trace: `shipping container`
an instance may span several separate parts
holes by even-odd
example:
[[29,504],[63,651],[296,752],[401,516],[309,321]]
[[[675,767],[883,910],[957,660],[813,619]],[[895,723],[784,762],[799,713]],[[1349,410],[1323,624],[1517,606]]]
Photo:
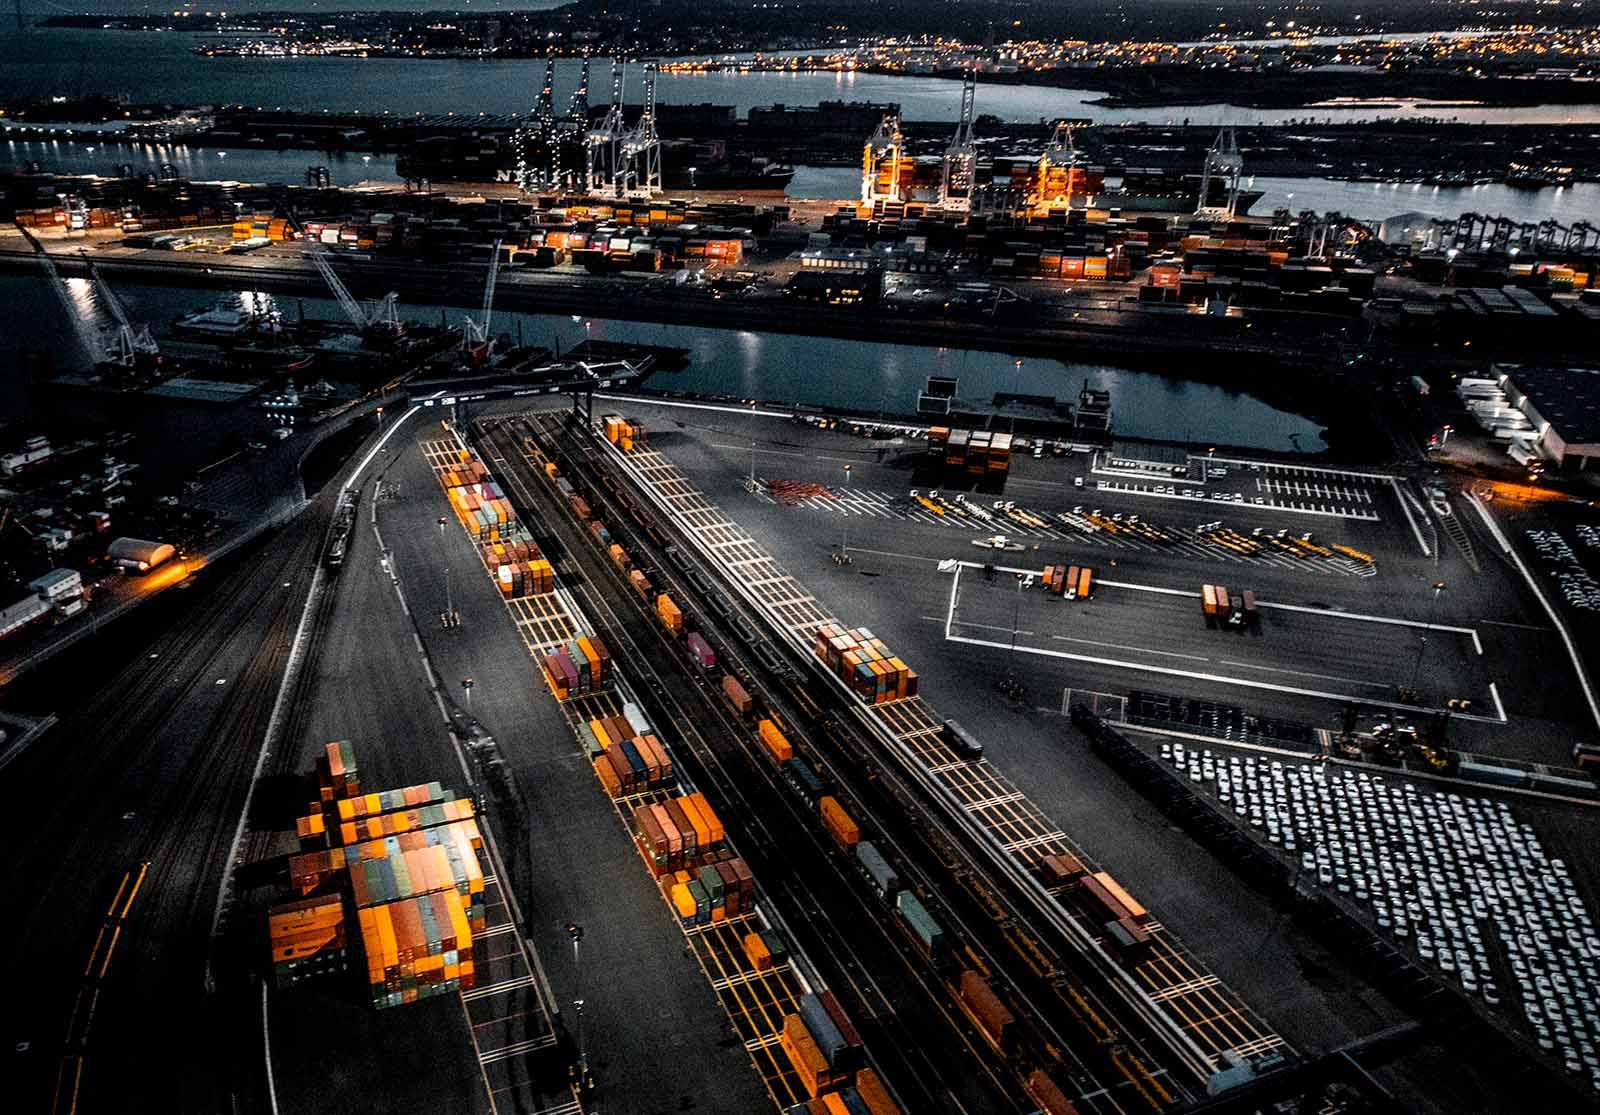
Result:
[[1077,598],[1081,600],[1089,598],[1092,581],[1092,571],[1090,567],[1082,567],[1080,571],[1080,578],[1077,587]]
[[709,671],[715,669],[717,662],[715,653],[702,636],[697,632],[691,630],[686,637],[686,646],[692,660],[702,671]]
[[897,874],[871,841],[861,840],[855,845],[853,852],[860,870],[872,885],[879,897],[886,900],[890,898],[899,890],[901,885]]
[[1044,856],[1038,863],[1038,871],[1042,880],[1048,886],[1061,885],[1077,882],[1086,872],[1086,868],[1077,857],[1068,852]]
[[803,758],[795,757],[781,763],[785,779],[809,807],[816,808],[816,803],[824,794],[825,788],[821,780]]
[[1035,1069],[1026,1079],[1025,1088],[1029,1096],[1039,1105],[1042,1115],[1077,1115],[1078,1109],[1067,1098],[1058,1086],[1041,1070]]
[[856,1072],[854,1079],[854,1085],[859,1096],[866,1105],[869,1115],[903,1115],[898,1105],[894,1103],[887,1090],[874,1070],[870,1068],[863,1068]]
[[1009,1051],[1014,1016],[994,992],[988,981],[976,971],[966,970],[960,974],[958,989],[959,998],[969,1014],[1001,1053]]
[[836,842],[847,851],[860,840],[860,828],[834,796],[826,795],[819,799],[818,808],[825,825]]
[[942,953],[946,943],[946,937],[941,925],[929,913],[915,895],[908,891],[902,890],[896,894],[896,906],[902,921],[925,954],[933,958]]
[[758,735],[770,754],[781,764],[794,759],[793,747],[775,723],[769,719],[761,719],[758,725]]
[[682,613],[671,597],[665,594],[661,594],[657,598],[656,604],[658,616],[666,627],[675,633],[682,630],[683,618]]
[[808,992],[799,998],[799,1013],[806,1030],[826,1060],[828,1067],[837,1071],[844,1068],[841,1057],[847,1058],[849,1048],[844,1037],[817,995]]
[[725,703],[742,718],[748,717],[754,710],[754,701],[737,678],[730,674],[722,678],[722,690]]

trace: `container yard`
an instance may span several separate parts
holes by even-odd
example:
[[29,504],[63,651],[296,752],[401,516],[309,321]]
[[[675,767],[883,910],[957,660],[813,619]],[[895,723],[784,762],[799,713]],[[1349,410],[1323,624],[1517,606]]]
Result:
[[[761,1000],[798,1005],[816,977],[795,953],[789,934],[760,903],[755,877],[735,848],[715,806],[689,783],[663,735],[645,717],[605,642],[584,632],[578,605],[557,580],[549,592],[538,597],[537,635],[524,634],[533,664],[567,717],[574,738],[674,920],[681,927],[708,977],[715,981],[742,972],[738,989],[729,987],[723,1006],[746,1041],[754,1064],[779,1110],[851,1082],[816,1072],[814,1062],[775,1058],[784,1017],[764,1008],[757,1013],[745,993],[761,986]],[[594,509],[551,461],[539,461],[535,472],[608,567],[619,574],[632,562],[618,559],[608,535],[592,529]],[[451,492],[450,481],[476,477],[479,485],[491,483],[479,457],[453,440],[423,444],[437,478]],[[682,631],[683,613],[663,595],[651,609],[659,622],[675,621],[674,634]],[[716,669],[714,652],[701,636],[697,654],[686,654],[691,669]],[[510,513],[504,523],[514,528],[519,521]],[[462,518],[462,528],[474,537],[472,525]],[[694,631],[683,635],[686,649]]]

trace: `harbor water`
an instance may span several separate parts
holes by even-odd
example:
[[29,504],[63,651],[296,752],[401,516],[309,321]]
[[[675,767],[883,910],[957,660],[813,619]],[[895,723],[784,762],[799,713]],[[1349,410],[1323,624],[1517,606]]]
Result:
[[[1273,407],[1251,395],[1207,383],[1140,370],[1036,358],[1017,359],[1001,352],[946,349],[745,331],[500,312],[494,318],[495,332],[533,344],[569,349],[587,337],[679,347],[689,350],[688,370],[652,377],[651,389],[846,408],[858,414],[910,413],[929,375],[958,376],[960,398],[985,404],[998,392],[1051,396],[1074,402],[1083,384],[1111,390],[1117,434],[1193,444],[1222,444],[1286,452],[1315,452],[1324,448],[1320,427],[1310,419]],[[27,396],[16,354],[28,350],[49,352],[63,364],[74,359],[75,345],[62,309],[40,277],[0,275],[0,293],[18,326],[0,344],[0,408],[21,406]],[[117,292],[134,320],[150,323],[159,335],[178,314],[210,304],[215,294],[157,286],[118,283]],[[279,297],[280,312],[292,320],[302,303],[308,316],[337,321],[340,309],[329,299]],[[415,320],[460,322],[468,308],[402,305],[401,315]]]
[[[43,99],[94,92],[127,93],[140,101],[189,105],[225,103],[264,107],[428,113],[513,113],[531,110],[544,74],[542,60],[401,59],[232,57],[206,58],[189,50],[209,37],[188,33],[34,28],[19,36],[13,29],[0,34],[0,99]],[[1262,109],[1210,104],[1107,109],[1093,103],[1105,95],[1091,90],[992,84],[981,86],[977,111],[1011,121],[1085,117],[1099,122],[1271,123],[1433,118],[1463,122],[1564,124],[1600,122],[1600,105],[1550,105],[1487,109],[1391,100],[1369,105]],[[860,73],[663,73],[658,84],[658,98],[668,102],[734,104],[742,112],[757,104],[811,105],[829,99],[900,103],[905,120],[956,120],[961,106],[960,82],[940,78]],[[579,60],[558,60],[554,94],[563,106],[578,82]]]

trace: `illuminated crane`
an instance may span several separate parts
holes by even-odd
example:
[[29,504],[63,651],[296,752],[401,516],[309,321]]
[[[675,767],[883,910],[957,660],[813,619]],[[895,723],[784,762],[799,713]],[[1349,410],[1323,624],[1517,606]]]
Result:
[[940,188],[940,206],[955,211],[968,211],[971,206],[976,170],[976,151],[973,128],[975,101],[976,71],[970,68],[963,78],[961,112],[956,132],[944,154]]
[[611,65],[611,88],[609,105],[601,123],[587,132],[587,166],[586,189],[592,194],[614,198],[622,196],[623,180],[626,175],[623,152],[627,131],[624,122],[622,98],[625,80],[625,63],[620,66],[614,61]]
[[632,200],[647,200],[659,193],[662,187],[660,142],[656,127],[656,92],[655,85],[658,62],[650,60],[645,63],[644,98],[640,117],[635,127],[628,132],[624,140],[622,153],[627,166],[627,179],[622,185],[621,196]]
[[[588,168],[588,137],[590,129],[588,95],[590,75],[590,59],[586,55],[582,62],[579,82],[574,91],[565,115],[556,127],[558,159],[562,167],[581,165],[583,180],[574,182],[572,170],[561,172],[566,184],[586,191],[592,184],[587,180]],[[564,153],[570,151],[577,157],[576,148],[582,148],[581,164],[578,158],[566,159]]]
[[547,60],[543,84],[528,124],[519,130],[514,138],[517,159],[516,179],[519,189],[525,193],[534,193],[557,186],[559,174],[559,145],[553,105],[553,87],[555,63],[554,58]]
[[[1197,201],[1196,216],[1229,219],[1236,216],[1243,162],[1233,126],[1224,126],[1220,130],[1204,161],[1201,187]],[[1220,205],[1213,205],[1211,201],[1213,182],[1223,185],[1226,200]]]
[[888,114],[883,116],[878,127],[864,145],[861,191],[861,201],[866,204],[882,201],[897,202],[901,200],[900,179],[904,143],[898,114]]

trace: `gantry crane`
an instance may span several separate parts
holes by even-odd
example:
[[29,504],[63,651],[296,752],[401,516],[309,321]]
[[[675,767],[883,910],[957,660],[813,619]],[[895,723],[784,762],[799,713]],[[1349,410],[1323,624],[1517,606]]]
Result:
[[547,59],[543,83],[528,124],[518,130],[514,138],[517,158],[516,178],[519,189],[527,194],[558,187],[560,160],[559,143],[553,105],[553,87],[556,61]]
[[[555,128],[556,148],[555,160],[560,167],[578,166],[582,181],[573,181],[574,171],[565,171],[561,174],[565,180],[562,184],[587,191],[591,184],[588,180],[588,136],[590,129],[588,92],[590,76],[590,59],[587,55],[583,58],[579,81],[564,116]],[[570,150],[575,157],[569,160],[566,155]]]
[[[1204,161],[1202,179],[1195,215],[1232,220],[1236,215],[1243,164],[1243,158],[1238,146],[1234,128],[1229,124],[1221,128]],[[1212,205],[1211,196],[1214,181],[1224,184],[1225,198],[1221,205]]]
[[[865,205],[881,201],[894,202],[901,200],[900,184],[903,144],[899,114],[884,114],[877,128],[864,146],[861,192],[861,200]],[[887,171],[881,174],[879,168],[886,165]]]
[[622,185],[621,196],[633,200],[647,200],[659,193],[662,187],[660,139],[656,129],[656,77],[659,63],[654,59],[645,61],[643,100],[641,115],[635,127],[628,132],[623,144],[623,154],[627,167],[627,179]]
[[626,137],[622,99],[624,89],[626,64],[611,62],[610,97],[607,110],[599,125],[589,130],[586,137],[587,156],[586,161],[587,170],[586,187],[588,192],[605,197],[620,197],[625,171],[623,151]]
[[976,152],[973,122],[975,104],[976,70],[969,68],[963,78],[961,112],[956,131],[944,154],[940,188],[940,205],[948,211],[970,211],[976,172]]

